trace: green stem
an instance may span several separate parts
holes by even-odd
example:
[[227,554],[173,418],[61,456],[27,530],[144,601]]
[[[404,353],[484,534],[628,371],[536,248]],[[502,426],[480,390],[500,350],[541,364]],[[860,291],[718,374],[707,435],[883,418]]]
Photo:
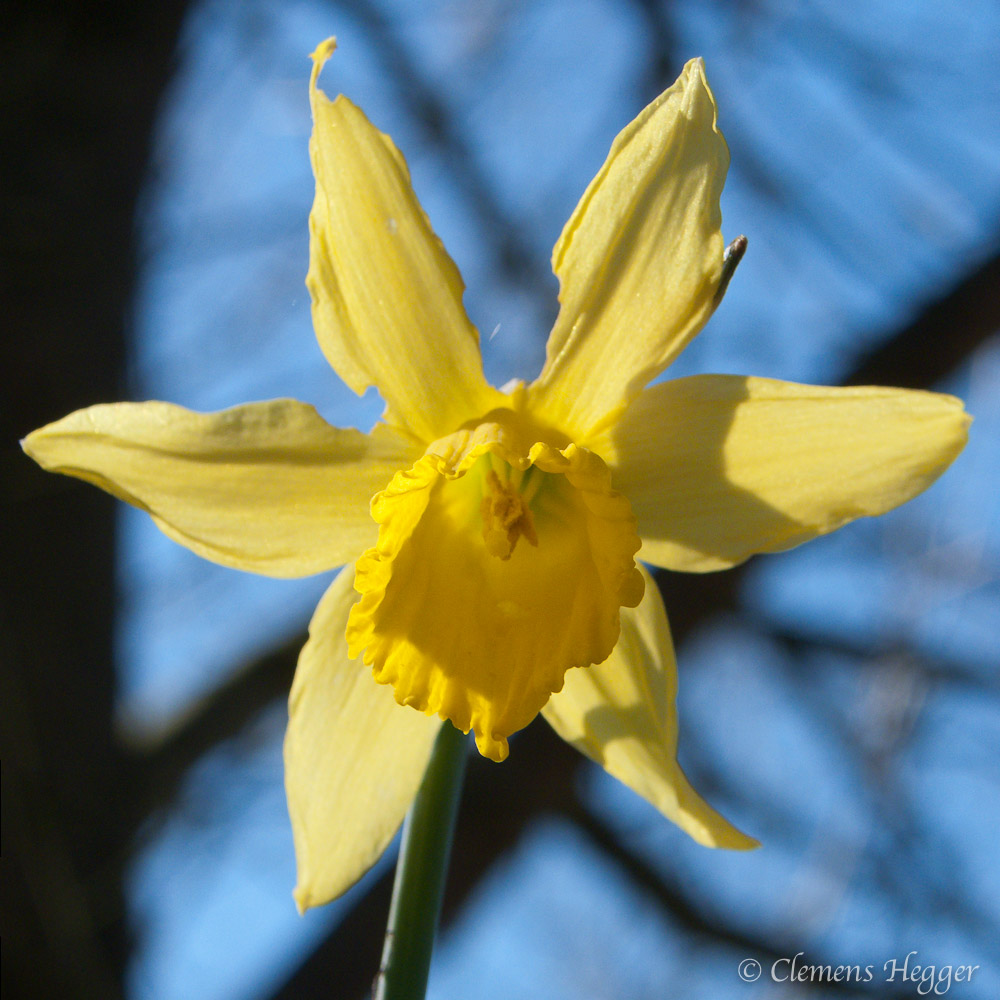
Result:
[[437,736],[428,767],[404,825],[382,958],[374,992],[374,1000],[423,1000],[426,989],[462,783],[468,754],[466,736],[446,721]]

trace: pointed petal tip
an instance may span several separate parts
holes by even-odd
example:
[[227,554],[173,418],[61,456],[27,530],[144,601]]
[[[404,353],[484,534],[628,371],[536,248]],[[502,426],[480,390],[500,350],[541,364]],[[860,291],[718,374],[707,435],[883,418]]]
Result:
[[331,36],[320,43],[310,55],[317,73],[333,53],[337,46],[336,36]]
[[724,174],[728,171],[729,157],[728,146],[718,124],[719,112],[714,93],[708,80],[704,60],[700,57],[696,57],[687,63],[680,77],[684,80],[685,100],[689,113],[693,118],[698,113],[695,109],[700,105],[704,110],[706,103],[711,115],[711,131],[721,142],[724,151],[725,165]]
[[669,781],[666,789],[661,789],[660,794],[648,800],[697,842],[703,846],[714,849],[746,851],[761,847],[760,842],[741,831],[698,794],[689,781],[679,764],[674,761],[669,769]]
[[739,851],[749,851],[758,849],[762,846],[760,841],[744,833],[726,822],[725,826],[708,831],[706,839],[698,841],[704,846],[715,849]]
[[46,463],[45,450],[45,443],[51,432],[59,430],[69,421],[82,411],[77,411],[57,420],[53,421],[31,431],[18,441],[23,452],[44,469],[52,472],[53,462]]
[[752,850],[761,846],[759,841],[741,831],[698,794],[678,763],[674,761],[669,768],[669,778],[666,788],[661,788],[658,795],[646,798],[701,846],[715,849],[742,851]]
[[714,97],[708,83],[704,57],[698,56],[687,60],[678,76],[675,87],[679,85],[685,90],[699,86],[705,90],[714,105]]
[[332,55],[336,48],[336,38],[331,36],[319,44],[310,55],[313,65],[310,76],[309,91],[311,104],[315,104],[318,95],[322,93],[318,85],[318,78],[325,64]]
[[705,81],[706,72],[704,58],[699,55],[688,60],[681,71],[680,78],[686,79],[692,76],[696,76]]

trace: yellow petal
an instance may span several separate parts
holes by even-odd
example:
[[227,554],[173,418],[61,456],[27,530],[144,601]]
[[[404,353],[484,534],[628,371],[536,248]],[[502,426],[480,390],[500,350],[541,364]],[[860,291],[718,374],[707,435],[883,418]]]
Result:
[[676,761],[678,733],[676,710],[677,674],[669,628],[661,596],[655,582],[644,569],[645,595],[638,608],[621,611],[621,638],[609,658],[599,665],[568,671],[562,691],[553,695],[541,712],[562,738],[605,768],[608,772],[643,797],[698,842],[707,846],[746,850],[760,845],[736,829],[696,794]]
[[[500,761],[507,755],[507,737],[531,721],[570,667],[606,658],[618,637],[620,605],[638,603],[643,587],[633,559],[638,543],[627,501],[610,489],[607,471],[600,459],[572,444],[561,451],[538,442],[525,454],[508,451],[499,431],[487,442],[473,445],[453,467],[439,454],[426,455],[377,497],[371,510],[380,527],[378,543],[357,562],[356,588],[364,595],[352,613],[347,634],[353,656],[362,650],[380,683],[392,684],[398,701],[429,713],[438,713],[464,731],[474,728],[480,753]],[[482,428],[469,437],[490,437]]]
[[23,449],[45,469],[81,478],[148,512],[166,535],[206,558],[231,567],[276,576],[300,576],[327,570],[350,560],[371,543],[375,532],[368,510],[371,497],[414,458],[409,440],[382,425],[370,434],[330,427],[311,406],[290,399],[244,405],[212,414],[200,414],[163,402],[103,404],[76,412],[27,436]]
[[397,706],[390,691],[372,680],[370,669],[349,660],[343,631],[354,599],[352,567],[342,570],[321,601],[310,624],[310,637],[301,653],[289,701],[290,720],[284,747],[286,789],[294,839],[298,873],[295,897],[301,911],[322,904],[343,893],[378,860],[399,827],[420,785],[440,723]]
[[615,140],[605,164],[589,186],[554,249],[553,266],[560,281],[560,313],[548,341],[546,365],[532,389],[535,406],[576,441],[589,445],[589,435],[610,419],[680,352],[708,319],[721,274],[723,254],[719,200],[729,162],[728,150],[716,124],[716,107],[700,60],[691,60],[675,84],[652,103]]
[[859,517],[879,515],[916,496],[935,481],[965,446],[970,419],[957,398],[935,393],[875,387],[824,388],[757,378],[707,375],[681,379],[647,388],[603,441],[595,445],[612,467],[615,486],[629,497],[638,522],[644,560],[666,568],[698,572],[730,567],[754,553],[787,549]]
[[374,384],[387,404],[385,420],[408,430],[426,444],[495,406],[496,394],[482,374],[477,332],[466,316],[462,302],[463,285],[459,272],[432,230],[412,188],[406,163],[388,136],[376,130],[358,108],[341,95],[332,103],[317,86],[318,74],[335,47],[332,38],[316,49],[310,89],[314,123],[310,149],[316,181],[316,194],[310,218],[310,266],[307,282],[313,301],[313,318],[320,346],[337,373],[359,395]]

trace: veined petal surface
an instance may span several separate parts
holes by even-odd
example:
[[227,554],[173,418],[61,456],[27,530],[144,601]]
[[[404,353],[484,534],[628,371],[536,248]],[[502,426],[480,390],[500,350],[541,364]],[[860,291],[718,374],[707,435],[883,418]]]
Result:
[[675,380],[648,388],[634,401],[620,422],[595,446],[612,467],[614,486],[630,498],[643,542],[641,559],[665,568],[699,572],[731,567],[755,553],[786,549],[833,530],[854,518],[883,514],[919,494],[937,479],[965,446],[970,419],[958,398],[930,392],[874,387],[816,387],[752,377],[706,375]]
[[289,702],[289,724],[284,749],[286,790],[294,838],[298,872],[295,898],[300,910],[323,904],[343,893],[377,861],[397,831],[419,788],[440,725],[439,721],[397,706],[390,690],[373,682],[370,671],[361,662],[348,660],[344,635],[348,614],[356,598],[353,588],[354,569],[349,567],[341,571],[321,601],[310,624],[310,638],[301,652]]
[[526,455],[507,452],[500,431],[487,443],[475,444],[454,468],[439,454],[429,454],[404,473],[399,473],[371,507],[380,527],[377,545],[358,560],[356,586],[363,597],[353,610],[346,632],[353,656],[362,651],[378,682],[392,685],[398,702],[447,718],[464,731],[475,730],[479,751],[497,761],[507,757],[507,738],[532,720],[570,667],[604,660],[618,638],[620,605],[639,603],[643,583],[633,561],[639,542],[627,501],[611,489],[606,467],[597,457],[573,444],[562,450],[537,442]]
[[205,415],[163,402],[103,404],[80,410],[27,436],[22,446],[43,468],[86,480],[145,511],[168,536],[205,558],[234,568],[281,577],[301,576],[327,570],[352,560],[372,542],[376,532],[369,513],[370,498],[387,484],[396,470],[413,461],[412,441],[383,424],[369,434],[330,427],[310,405],[287,399],[249,404]]
[[620,639],[608,659],[596,666],[568,670],[562,690],[552,696],[541,712],[560,736],[659,809],[663,814],[702,845],[746,850],[760,845],[736,829],[696,794],[676,761],[678,727],[676,714],[677,672],[668,622],[658,587],[644,568],[645,594],[638,607],[622,609]]
[[375,129],[360,110],[342,95],[331,102],[317,86],[318,74],[335,47],[333,38],[316,48],[310,93],[314,120],[310,150],[316,181],[316,194],[310,218],[310,269],[306,280],[313,300],[313,319],[319,343],[327,359],[347,385],[360,394],[374,384],[387,404],[384,420],[408,430],[426,444],[497,405],[498,394],[483,377],[477,334],[462,306],[463,284],[459,272],[432,230],[412,188],[406,163],[389,137]]
[[553,267],[560,282],[560,313],[548,340],[546,364],[531,391],[534,406],[579,443],[590,446],[590,434],[615,416],[642,387],[669,364],[709,318],[721,274],[723,254],[719,200],[729,163],[728,149],[716,125],[716,106],[700,59],[689,61],[675,84],[646,108],[615,140],[604,166],[591,183],[563,231],[553,253]]

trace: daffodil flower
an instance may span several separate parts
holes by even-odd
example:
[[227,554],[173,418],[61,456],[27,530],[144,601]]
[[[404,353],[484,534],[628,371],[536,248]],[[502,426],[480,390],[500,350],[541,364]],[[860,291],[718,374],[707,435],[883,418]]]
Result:
[[724,274],[719,200],[729,160],[701,60],[690,61],[676,82],[621,132],[562,233],[552,255],[561,305],[538,379],[498,391],[484,379],[476,331],[464,311],[462,281],[416,199],[402,154],[348,99],[327,100],[316,80],[335,43],[329,39],[313,53],[311,158],[316,177],[308,280],[318,341],[335,372],[358,394],[375,385],[386,406],[372,433],[332,428],[308,404],[278,399],[202,416],[163,402],[93,406],[33,433],[23,447],[43,467],[88,480],[148,512],[166,534],[204,557],[235,568],[279,576],[306,575],[344,565],[315,612],[292,690],[285,752],[287,789],[299,870],[296,898],[302,908],[327,901],[349,887],[384,851],[414,798],[442,719],[474,734],[481,754],[503,761],[510,737],[540,713],[564,737],[703,844],[734,849],[756,845],[697,796],[677,764],[676,665],[662,599],[642,563],[698,573],[733,566],[755,553],[786,549],[857,518],[893,509],[930,485],[963,448],[969,423],[959,400],[939,394],[879,388],[816,388],[759,378],[705,375],[650,385],[701,328],[716,306]]

